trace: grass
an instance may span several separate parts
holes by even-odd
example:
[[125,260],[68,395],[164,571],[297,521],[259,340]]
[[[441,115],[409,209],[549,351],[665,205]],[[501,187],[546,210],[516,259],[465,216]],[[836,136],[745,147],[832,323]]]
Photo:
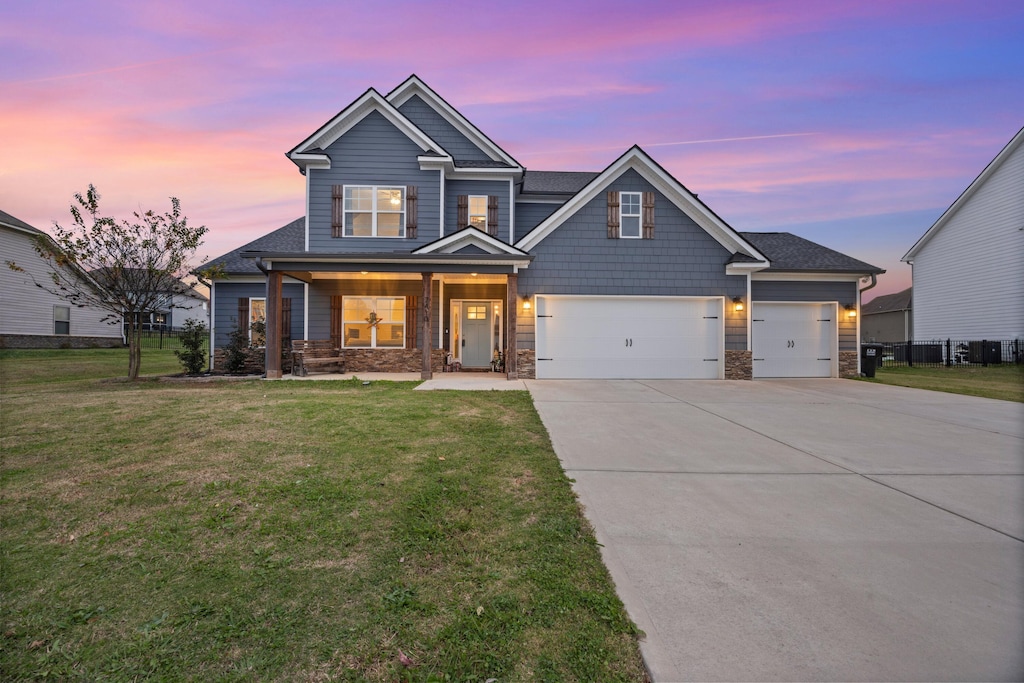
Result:
[[1024,402],[1024,365],[1001,364],[999,365],[960,367],[884,367],[877,370],[875,379],[861,378],[862,381],[893,385],[1021,402]]
[[[0,667],[6,680],[361,681],[643,681],[637,634],[614,591],[593,537],[526,392],[415,392],[412,383],[298,382],[129,383],[97,381],[98,377],[125,374],[117,352],[2,352],[0,583]],[[178,369],[145,351],[142,372]]]

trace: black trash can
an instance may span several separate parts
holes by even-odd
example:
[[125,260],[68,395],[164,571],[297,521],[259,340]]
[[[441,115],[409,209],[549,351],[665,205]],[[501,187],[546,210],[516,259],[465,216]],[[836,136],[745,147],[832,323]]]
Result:
[[864,376],[870,378],[874,378],[877,367],[881,365],[883,350],[883,345],[878,343],[863,343],[861,346],[861,371]]

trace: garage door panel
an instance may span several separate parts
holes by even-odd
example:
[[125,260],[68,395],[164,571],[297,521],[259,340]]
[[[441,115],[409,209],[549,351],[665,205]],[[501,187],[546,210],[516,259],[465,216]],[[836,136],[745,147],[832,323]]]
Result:
[[834,357],[837,353],[836,305],[829,303],[773,303],[755,302],[752,306],[752,324],[753,376],[759,378],[782,377],[831,377],[834,373]]
[[722,343],[721,318],[722,300],[663,297],[558,297],[537,295],[537,377],[542,378],[718,378]]

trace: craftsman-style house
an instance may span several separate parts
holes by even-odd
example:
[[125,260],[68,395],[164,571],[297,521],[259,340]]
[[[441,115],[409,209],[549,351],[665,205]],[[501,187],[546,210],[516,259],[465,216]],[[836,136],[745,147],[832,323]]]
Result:
[[598,173],[528,170],[414,75],[385,96],[371,88],[287,153],[306,179],[306,215],[217,259],[226,274],[212,284],[213,347],[223,348],[232,329],[265,319],[266,377],[282,376],[281,356],[292,339],[334,340],[348,371],[417,371],[427,378],[450,357],[465,369],[499,367],[511,378],[670,378],[833,377],[857,374],[859,281],[884,271],[788,233],[738,233],[636,145]]

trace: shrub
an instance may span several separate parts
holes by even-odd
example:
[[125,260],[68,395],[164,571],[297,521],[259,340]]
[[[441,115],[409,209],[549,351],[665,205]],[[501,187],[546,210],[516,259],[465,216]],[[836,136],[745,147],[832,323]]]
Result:
[[185,324],[179,336],[179,341],[183,349],[175,351],[175,354],[181,362],[186,374],[195,375],[203,371],[207,362],[207,355],[205,349],[208,331],[207,326],[202,322],[189,319]]

